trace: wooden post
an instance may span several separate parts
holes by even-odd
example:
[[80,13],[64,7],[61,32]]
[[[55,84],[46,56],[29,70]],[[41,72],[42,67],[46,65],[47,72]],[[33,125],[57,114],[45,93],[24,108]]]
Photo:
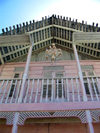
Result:
[[[22,101],[25,88],[25,85],[28,74],[29,70],[29,67],[31,59],[32,50],[34,43],[33,45],[33,41],[32,40],[32,45],[30,47],[28,54],[25,68],[23,77],[22,82],[22,84],[20,94],[18,99],[18,103],[21,103]],[[17,126],[19,115],[21,113],[17,112],[16,111],[13,122],[12,133],[17,133],[18,126]]]
[[15,24],[13,27],[13,34],[16,35],[16,33]]
[[5,31],[6,30],[2,29],[2,34],[5,35]]
[[[73,45],[74,53],[77,64],[78,73],[81,85],[81,86],[83,90],[83,99],[85,103],[87,101],[87,97],[84,84],[82,72],[79,60],[78,54],[76,48],[76,44],[74,42],[74,34],[73,37]],[[94,129],[92,123],[92,118],[89,110],[86,110],[86,116],[88,124],[89,133],[94,133]]]

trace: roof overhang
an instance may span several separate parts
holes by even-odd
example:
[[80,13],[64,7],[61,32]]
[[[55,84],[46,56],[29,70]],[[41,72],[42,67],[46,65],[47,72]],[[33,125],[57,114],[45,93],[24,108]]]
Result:
[[74,32],[73,35],[73,41],[76,43],[99,43],[100,41],[100,32]]
[[29,35],[23,34],[21,35],[10,35],[4,36],[0,36],[0,46],[11,46],[14,45],[12,46],[21,45],[29,45],[30,44],[30,40]]

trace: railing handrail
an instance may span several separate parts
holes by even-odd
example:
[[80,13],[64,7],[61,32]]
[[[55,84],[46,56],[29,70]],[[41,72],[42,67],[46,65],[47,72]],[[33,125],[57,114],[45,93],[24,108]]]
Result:
[[[28,78],[25,80],[34,80],[32,79],[37,80],[46,80],[46,79],[50,80],[54,79],[52,80],[61,79],[79,79],[79,77],[77,76],[72,77],[74,76],[70,77],[64,77],[58,78],[60,77],[48,78],[43,78],[45,77],[37,78]],[[9,78],[11,79],[7,78],[1,78],[0,81],[6,80],[10,80],[8,81],[13,80],[22,80],[22,78]],[[100,78],[100,76],[83,76],[83,78]]]
[[[79,101],[77,102],[83,101],[83,96],[82,87],[80,83],[80,80],[78,76],[75,76],[71,77],[60,77],[48,78],[44,77],[36,78],[27,78],[26,81],[24,88],[25,92],[23,97],[23,101],[21,102],[27,103],[27,102],[31,103],[38,102],[62,102],[60,101],[66,102],[70,102]],[[0,104],[5,103],[18,103],[19,93],[21,89],[22,83],[23,78],[11,78],[9,79],[0,79]],[[87,98],[88,96],[88,100],[93,101],[100,101],[100,76],[85,76],[83,77]]]

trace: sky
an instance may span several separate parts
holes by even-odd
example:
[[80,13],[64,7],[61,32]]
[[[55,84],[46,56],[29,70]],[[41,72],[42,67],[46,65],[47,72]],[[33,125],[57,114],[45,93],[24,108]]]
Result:
[[98,23],[100,27],[100,0],[0,0],[0,34],[2,30],[2,29],[7,27],[19,24],[21,24],[24,22],[28,21],[33,20],[37,21],[42,19],[42,17],[49,16],[50,16],[53,14],[59,15],[67,17],[71,17],[73,19],[78,19],[78,22],[82,22],[82,20],[87,21],[88,24],[92,24],[94,22],[95,24]]

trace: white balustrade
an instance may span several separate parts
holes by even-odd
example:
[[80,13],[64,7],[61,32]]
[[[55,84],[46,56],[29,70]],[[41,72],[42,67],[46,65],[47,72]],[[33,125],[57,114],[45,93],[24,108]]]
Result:
[[[52,102],[78,102],[83,101],[83,94],[82,89],[80,83],[80,81],[78,77],[73,77],[71,78],[64,78],[42,79],[27,79],[25,85],[25,91],[23,97],[22,103],[27,103]],[[22,79],[1,79],[0,82],[0,104],[5,103],[5,104],[10,103],[10,104],[14,103],[18,103],[19,93],[21,90]],[[87,90],[86,93],[88,101],[100,101],[100,77],[84,77],[83,80],[84,78],[85,89]]]

